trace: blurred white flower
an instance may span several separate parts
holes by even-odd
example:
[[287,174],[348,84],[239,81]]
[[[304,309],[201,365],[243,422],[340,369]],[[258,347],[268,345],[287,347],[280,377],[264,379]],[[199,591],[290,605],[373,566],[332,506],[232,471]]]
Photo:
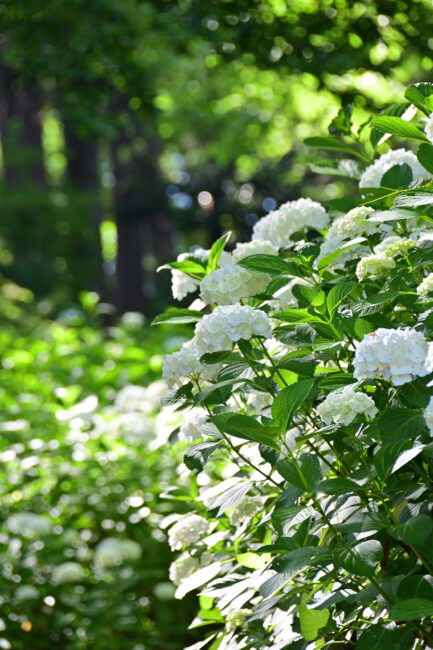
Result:
[[51,532],[52,527],[52,523],[47,517],[29,512],[20,512],[22,513],[17,513],[8,518],[6,523],[9,527],[12,533],[25,536],[40,535],[45,535]]
[[74,562],[65,562],[55,567],[52,572],[52,578],[53,582],[58,583],[70,583],[77,582],[81,581],[84,577],[84,569],[80,563]]
[[39,597],[39,593],[36,587],[29,585],[19,585],[15,591],[15,598],[20,601],[35,599]]
[[142,553],[142,549],[138,543],[132,540],[112,537],[102,540],[96,547],[94,557],[94,562],[96,566],[107,568],[118,566],[129,560],[136,560],[140,558]]

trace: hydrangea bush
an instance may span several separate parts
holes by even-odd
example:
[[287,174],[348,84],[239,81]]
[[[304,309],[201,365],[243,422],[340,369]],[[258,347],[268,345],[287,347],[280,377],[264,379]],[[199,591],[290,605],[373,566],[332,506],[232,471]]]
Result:
[[[330,136],[309,139],[308,145],[333,150],[343,158],[311,165],[313,170],[352,178],[359,189],[324,206],[308,198],[288,202],[256,222],[250,242],[237,244],[228,254],[229,233],[216,242],[210,250],[184,254],[166,268],[172,269],[175,299],[197,292],[188,308],[169,308],[154,323],[194,323],[192,339],[164,360],[163,376],[171,389],[166,408],[183,413],[187,423],[173,432],[172,441],[182,436],[182,428],[192,443],[183,460],[196,479],[190,498],[190,511],[163,522],[174,557],[169,575],[177,587],[176,598],[200,589],[200,608],[190,627],[202,629],[202,639],[189,650],[236,648],[310,650],[314,648],[387,650],[433,648],[433,522],[431,512],[433,489],[433,152],[432,139],[433,84],[420,84],[407,88],[406,101],[355,127],[348,107],[341,110],[330,127]],[[391,135],[409,141],[406,148],[390,148]]]

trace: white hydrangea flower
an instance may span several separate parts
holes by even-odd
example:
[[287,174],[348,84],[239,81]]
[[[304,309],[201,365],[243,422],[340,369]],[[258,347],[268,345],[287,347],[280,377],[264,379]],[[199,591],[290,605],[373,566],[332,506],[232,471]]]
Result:
[[432,144],[433,142],[433,113],[431,113],[428,118],[426,122],[425,128],[424,130],[427,137],[430,141]]
[[150,412],[149,405],[148,407],[146,388],[134,385],[127,385],[120,390],[117,394],[114,403],[116,408],[122,411],[139,411]]
[[278,249],[286,247],[290,244],[290,236],[297,231],[304,230],[311,228],[320,230],[326,228],[329,222],[329,217],[322,205],[308,198],[302,198],[296,201],[289,201],[259,220],[254,226],[252,240],[262,240],[268,241]]
[[371,254],[361,258],[356,267],[356,276],[361,281],[367,277],[378,277],[387,271],[395,267],[395,263],[392,257],[385,254]]
[[174,299],[180,301],[184,299],[187,295],[194,292],[198,288],[200,283],[198,279],[193,278],[185,273],[174,268],[171,272],[171,282],[172,294]]
[[361,342],[357,344],[354,360],[354,377],[359,380],[379,376],[391,381],[396,386],[410,382],[418,376],[422,377],[429,373],[425,365],[428,349],[428,344],[423,334],[411,328],[393,329],[380,328],[373,333],[366,335]]
[[423,415],[431,435],[433,435],[433,397],[431,397],[427,406],[424,410]]
[[173,388],[181,385],[182,379],[191,376],[198,376],[203,368],[203,364],[199,361],[201,355],[198,350],[189,342],[183,344],[180,350],[171,354],[165,356],[163,363],[162,375],[169,388]]
[[259,254],[274,255],[278,255],[278,248],[269,241],[260,239],[256,239],[249,242],[243,243],[238,243],[232,253],[232,258],[235,263],[246,257]]
[[172,562],[169,568],[169,579],[178,587],[182,581],[194,573],[199,569],[200,565],[198,558],[190,556],[186,553],[184,553],[176,560]]
[[139,544],[133,540],[111,537],[103,540],[96,546],[94,557],[94,562],[96,566],[107,568],[122,565],[125,561],[132,560],[136,560],[140,558],[142,553],[142,550]]
[[17,600],[21,601],[35,599],[39,597],[39,593],[36,587],[32,585],[21,585],[17,587],[14,595]]
[[200,426],[206,423],[207,419],[207,414],[204,410],[197,408],[198,409],[193,409],[189,412],[187,417],[180,427],[178,437],[182,440],[191,441],[198,437],[200,437],[202,434],[200,430]]
[[273,402],[273,397],[270,393],[264,392],[254,392],[252,393],[248,393],[247,400],[248,405],[257,411],[261,412],[271,407]]
[[374,253],[362,258],[359,262],[356,269],[356,274],[359,280],[363,280],[366,276],[372,276],[379,277],[382,273],[395,267],[394,255],[403,254],[407,254],[410,249],[416,245],[412,239],[402,238],[398,236],[387,236],[384,240],[374,247]]
[[52,527],[52,523],[47,517],[29,512],[20,512],[22,513],[17,513],[8,518],[6,523],[13,534],[26,536],[39,535],[45,535],[51,532]]
[[361,392],[356,392],[355,388],[349,385],[340,391],[334,391],[328,394],[326,398],[320,403],[317,409],[318,414],[324,423],[328,425],[334,423],[347,425],[351,423],[358,414],[363,414],[367,417],[374,418],[377,412],[374,400],[369,396]]
[[374,212],[373,208],[365,206],[361,206],[352,209],[346,214],[335,221],[327,233],[335,226],[336,236],[342,239],[349,239],[349,240],[361,235],[372,234],[378,231],[379,224],[377,223],[367,221],[368,215]]
[[384,240],[374,247],[374,252],[379,255],[384,254],[391,256],[395,256],[398,254],[407,254],[410,250],[416,246],[415,242],[411,239],[403,238],[398,236],[392,235],[394,236],[387,236]]
[[76,562],[65,562],[55,567],[52,572],[52,578],[53,582],[58,583],[71,583],[81,581],[84,577],[84,569],[82,565]]
[[168,542],[172,550],[178,550],[185,546],[195,545],[204,536],[209,532],[210,525],[208,521],[199,515],[192,514],[188,514],[179,519],[170,529],[168,533]]
[[131,412],[129,413],[122,413],[111,420],[105,422],[105,426],[102,427],[103,432],[122,438],[129,444],[135,444],[139,441],[143,441],[150,440],[155,434],[155,422],[153,418],[139,412]]
[[414,182],[420,178],[424,178],[429,176],[428,172],[424,169],[417,159],[413,152],[401,148],[396,150],[390,150],[381,156],[371,165],[364,171],[360,178],[359,187],[364,188],[379,187],[384,174],[395,165],[407,164],[411,168]]
[[180,555],[178,559],[172,562],[169,568],[169,579],[177,586],[179,586],[183,580],[195,573],[199,569],[209,565],[212,561],[212,556],[210,552],[205,552],[201,554],[200,559],[192,556],[185,552]]
[[251,297],[265,290],[270,278],[266,275],[252,272],[239,266],[225,266],[214,271],[205,276],[201,283],[200,292],[201,297],[206,304],[228,305],[232,305],[239,302],[243,299]]
[[431,273],[418,285],[416,290],[418,294],[422,296],[426,296],[433,291],[433,273]]
[[229,516],[230,524],[237,527],[245,523],[248,523],[263,507],[263,501],[261,497],[257,496],[245,496],[241,501],[232,508]]
[[227,614],[226,619],[225,628],[227,632],[233,632],[236,628],[241,626],[244,622],[246,617],[252,614],[252,610],[245,608],[233,611]]
[[197,324],[195,330],[195,343],[201,354],[221,350],[231,350],[233,342],[258,336],[270,339],[272,332],[271,322],[263,311],[247,306],[236,305],[230,306],[219,306],[210,314],[205,316]]

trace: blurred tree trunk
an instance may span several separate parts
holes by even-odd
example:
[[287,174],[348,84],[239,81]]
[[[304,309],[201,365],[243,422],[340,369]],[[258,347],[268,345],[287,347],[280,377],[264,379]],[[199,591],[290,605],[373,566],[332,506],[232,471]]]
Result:
[[108,299],[107,290],[103,268],[103,260],[100,233],[100,229],[103,213],[100,194],[100,180],[98,170],[98,144],[92,136],[86,137],[78,135],[73,125],[65,119],[64,124],[67,164],[67,181],[72,190],[78,193],[78,204],[83,207],[78,211],[71,226],[72,236],[70,262],[75,295],[82,289],[97,290],[103,298]]
[[36,87],[29,85],[25,87],[18,83],[13,72],[5,66],[0,66],[0,128],[3,151],[3,161],[4,179],[7,184],[15,187],[26,183],[30,180],[37,186],[45,186],[45,174],[42,149],[41,126],[40,116],[42,105],[41,91]]
[[159,173],[158,148],[153,140],[144,138],[141,132],[141,128],[137,126],[137,131],[132,137],[123,133],[116,145],[114,153],[114,165],[116,181],[115,190],[115,205],[118,240],[117,265],[117,309],[120,314],[129,311],[139,311],[145,314],[148,310],[148,301],[155,292],[155,279],[153,269],[146,270],[144,264],[144,256],[150,255],[158,260],[162,259],[166,260],[170,257],[172,245],[172,231],[170,221],[163,216],[165,203],[164,184]]

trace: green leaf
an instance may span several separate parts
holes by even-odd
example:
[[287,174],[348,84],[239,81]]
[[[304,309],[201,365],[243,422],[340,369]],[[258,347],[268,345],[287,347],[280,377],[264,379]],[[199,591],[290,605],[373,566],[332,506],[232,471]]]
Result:
[[382,415],[378,420],[378,425],[383,431],[392,435],[394,441],[400,439],[405,440],[414,438],[424,430],[425,422],[422,413],[416,410],[405,408],[391,408]]
[[360,488],[355,482],[349,479],[343,478],[332,478],[324,481],[315,486],[315,492],[322,492],[329,495],[337,495],[352,494],[358,491]]
[[433,84],[428,82],[422,82],[408,86],[405,92],[405,98],[421,110],[422,110],[428,117],[433,110]]
[[381,223],[391,221],[403,220],[418,217],[417,213],[410,210],[396,208],[389,210],[378,210],[369,215],[367,221],[377,222]]
[[339,372],[333,372],[335,373],[330,373],[320,378],[320,389],[325,393],[330,392],[351,384],[356,383],[356,381],[351,374],[347,373]]
[[388,532],[395,538],[409,545],[424,542],[433,533],[433,523],[431,517],[424,514],[420,514],[403,523],[390,527]]
[[185,260],[183,261],[178,261],[167,264],[162,266],[158,268],[158,271],[166,269],[172,269],[181,271],[199,280],[203,279],[206,273],[205,268],[198,262],[191,260]]
[[336,160],[321,162],[308,163],[308,166],[312,172],[320,174],[338,176],[359,179],[362,172],[362,168],[360,163],[352,159],[343,159],[341,160]]
[[237,561],[243,566],[247,568],[255,569],[255,570],[264,568],[265,564],[261,557],[257,554],[252,552],[245,552],[247,553],[240,554],[236,556]]
[[405,188],[409,186],[413,179],[413,173],[411,167],[407,164],[396,164],[391,167],[382,177],[380,185],[383,187],[394,189]]
[[211,248],[208,261],[207,268],[208,273],[217,269],[220,257],[225,247],[231,236],[231,232],[229,231],[220,238],[214,242]]
[[180,324],[193,323],[198,321],[204,316],[203,312],[188,309],[184,308],[174,308],[172,307],[162,314],[158,316],[153,320],[151,324],[153,325],[169,323],[175,323]]
[[246,257],[237,262],[238,265],[252,271],[264,273],[268,275],[278,275],[283,274],[299,276],[301,275],[301,271],[293,261],[283,259],[275,255],[259,254]]
[[327,308],[331,318],[335,311],[345,298],[345,297],[349,295],[356,283],[350,282],[342,282],[333,287],[329,293],[327,297]]
[[198,443],[191,447],[184,455],[184,462],[188,469],[202,471],[204,468],[208,460],[213,453],[220,445],[221,441],[207,441]]
[[276,424],[282,432],[286,431],[296,411],[299,407],[308,397],[314,384],[314,379],[305,379],[297,382],[280,391],[277,395],[272,406],[272,416]]
[[367,577],[371,577],[383,556],[383,550],[381,544],[376,540],[368,540],[359,543],[352,547],[343,547],[337,548],[334,552],[334,561],[337,566],[345,569],[351,574]]
[[362,154],[352,147],[344,142],[332,137],[322,136],[317,136],[315,137],[310,137],[304,140],[304,142],[307,146],[326,149],[333,150],[343,151],[347,154],[356,156],[362,159],[363,158]]
[[373,463],[380,478],[384,480],[403,466],[415,457],[422,451],[423,447],[421,446],[412,447],[412,442],[403,440],[393,443],[387,444],[378,449],[373,458]]
[[278,368],[290,370],[295,373],[307,377],[312,377],[314,374],[316,362],[312,355],[306,355],[306,356],[290,358],[282,361],[278,364]]
[[404,138],[424,141],[428,141],[428,139],[422,131],[413,124],[395,116],[381,116],[373,119],[371,123],[372,126],[386,133],[390,133]]
[[260,443],[279,451],[279,447],[275,439],[268,434],[268,429],[255,419],[249,416],[240,414],[234,415],[225,413],[223,414],[211,416],[210,420],[216,425],[219,430],[225,433],[247,440]]
[[340,108],[335,118],[331,122],[328,128],[330,135],[337,135],[342,134],[347,135],[351,135],[352,119],[353,104],[348,104]]
[[300,548],[296,549],[273,561],[272,568],[279,573],[284,573],[287,578],[307,566],[313,565],[316,561],[328,556],[328,552],[327,549],[310,546]]
[[344,252],[354,246],[366,241],[365,237],[358,237],[352,240],[351,240],[345,245],[321,259],[318,264],[318,269],[320,273],[325,269],[336,259]]
[[429,172],[433,174],[433,145],[429,144],[422,143],[419,147],[417,154],[418,160],[423,167]]
[[228,364],[222,368],[217,377],[218,381],[223,381],[237,378],[242,374],[250,367],[249,364],[244,361],[241,361]]
[[312,641],[316,639],[321,628],[325,627],[328,621],[330,613],[328,609],[309,609],[303,605],[298,605],[298,612],[300,620],[301,632],[302,635],[306,641]]
[[298,302],[301,307],[314,306],[318,306],[322,305],[325,301],[325,295],[323,291],[319,291],[311,287],[299,284],[296,284],[291,287],[292,294],[298,299]]
[[377,512],[357,512],[351,516],[344,522],[340,524],[334,524],[336,529],[345,533],[357,533],[376,532],[389,527],[389,521],[384,514]]
[[247,383],[248,380],[241,378],[237,378],[218,382],[207,387],[195,394],[194,399],[194,406],[197,406],[210,397],[214,393],[223,389],[230,389],[236,384],[243,383]]
[[429,575],[412,575],[406,577],[399,583],[397,592],[398,600],[405,600],[413,597],[433,600],[433,577]]
[[420,619],[427,616],[433,616],[433,600],[430,600],[418,598],[413,598],[404,600],[397,603],[392,607],[389,615],[392,620],[399,621],[408,621]]
[[321,478],[321,469],[319,460],[315,455],[308,453],[302,453],[295,462],[287,459],[280,461],[277,465],[277,471],[292,485],[306,491],[312,491]]
[[355,650],[401,650],[400,635],[400,630],[393,628],[389,629],[383,625],[379,624],[373,624],[368,627],[361,635],[356,643]]
[[393,205],[397,207],[416,207],[433,204],[433,192],[425,190],[421,190],[417,191],[413,191],[399,194],[395,199]]
[[314,516],[315,512],[313,508],[309,506],[289,506],[282,508],[278,507],[274,509],[271,519],[273,525],[278,533],[282,535],[286,535],[293,530],[294,527],[310,517]]

